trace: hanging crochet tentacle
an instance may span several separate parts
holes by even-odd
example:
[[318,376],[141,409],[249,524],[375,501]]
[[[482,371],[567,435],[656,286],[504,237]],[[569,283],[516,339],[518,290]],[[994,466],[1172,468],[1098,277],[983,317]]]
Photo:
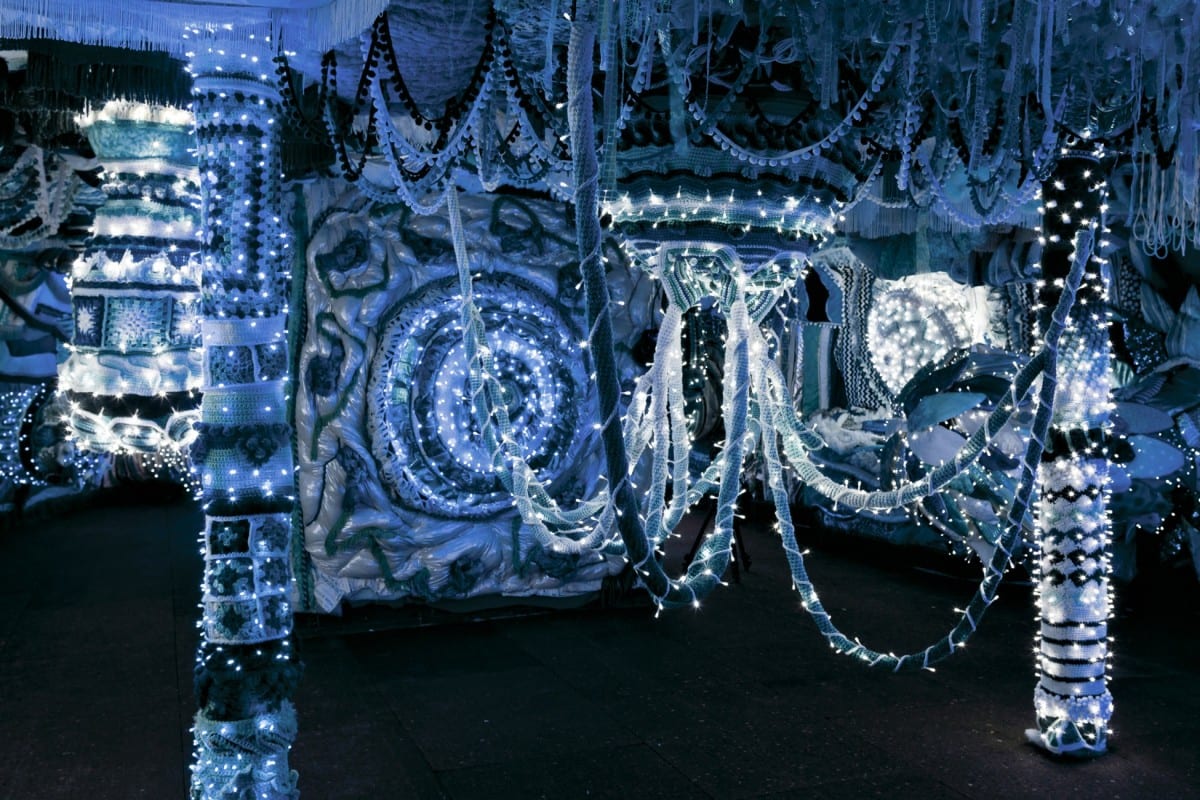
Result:
[[795,587],[802,597],[802,604],[833,648],[844,654],[857,657],[872,667],[884,667],[897,671],[916,668],[927,669],[956,652],[976,630],[983,615],[995,598],[1001,580],[1011,563],[1013,550],[1020,535],[1023,520],[1030,506],[1038,465],[1041,460],[1052,418],[1057,384],[1057,347],[1059,335],[1066,326],[1092,251],[1092,232],[1084,229],[1075,237],[1076,257],[1065,279],[1060,300],[1054,311],[1046,349],[1037,410],[1023,459],[1017,489],[1007,514],[1005,529],[988,563],[977,591],[949,633],[921,651],[899,656],[875,650],[844,634],[835,624],[821,602],[808,574],[796,540],[776,440],[780,433],[777,426],[782,416],[785,420],[792,402],[768,381],[766,369],[759,373],[758,390],[763,449],[767,465],[768,487],[776,507],[779,529]]

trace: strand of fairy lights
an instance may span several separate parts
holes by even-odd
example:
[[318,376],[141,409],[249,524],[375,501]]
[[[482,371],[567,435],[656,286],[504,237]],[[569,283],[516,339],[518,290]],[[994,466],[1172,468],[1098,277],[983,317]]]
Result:
[[[724,519],[731,520],[736,493],[728,488],[741,471],[749,397],[748,327],[733,324],[727,348],[727,376],[734,376],[727,392],[726,418],[733,429],[724,452],[717,529],[684,580],[666,580],[659,565],[652,558],[653,548],[648,546],[649,540],[660,541],[666,534],[661,530],[647,535],[643,519],[632,526],[644,539],[633,549],[646,554],[634,567],[663,591],[651,590],[660,605],[698,602],[697,584],[709,590],[722,570],[714,569],[709,559],[729,559],[727,545],[733,529],[725,530]],[[622,475],[603,500],[601,524],[583,538],[555,537],[545,525],[546,515],[533,507],[531,490],[544,493],[527,466],[513,470],[509,462],[520,465],[519,454],[501,452],[505,437],[489,433],[495,408],[502,414],[499,385],[487,383],[486,347],[479,322],[472,317],[469,264],[459,222],[454,238],[464,302],[464,334],[471,364],[478,363],[473,354],[483,352],[478,375],[471,376],[471,403],[477,407],[487,448],[497,454],[496,467],[513,487],[514,499],[523,519],[533,527],[541,545],[579,550],[597,543],[610,544],[613,520],[621,515],[613,502],[630,475]],[[788,454],[797,461],[802,478],[855,507],[893,508],[929,494],[960,473],[980,453],[990,437],[1001,428],[1016,407],[1016,401],[1010,406],[1001,406],[970,440],[959,457],[934,471],[925,481],[913,482],[892,491],[871,493],[850,489],[821,475],[804,454],[804,430],[797,420],[789,419],[784,444],[802,445]],[[739,274],[732,297],[726,295],[731,319],[740,323],[745,317],[745,278]],[[1035,359],[1020,376],[1013,390],[1018,397],[1029,391],[1034,376],[1047,359]],[[640,455],[639,448],[651,438],[643,432],[632,436],[628,426],[622,438],[633,442],[629,455]],[[451,211],[451,228],[456,228],[454,207]],[[665,458],[666,442],[656,450]],[[455,202],[452,189],[449,202]],[[663,393],[661,384],[654,389]],[[655,487],[666,483],[656,480]],[[662,375],[653,370],[648,375]]]
[[297,730],[291,695],[301,672],[292,642],[292,513],[296,497],[287,401],[291,393],[286,325],[291,235],[281,220],[281,167],[276,126],[280,97],[269,75],[277,47],[269,27],[238,29],[228,25],[213,30],[190,28],[186,34],[193,92],[203,214],[201,260],[205,281],[202,330],[204,347],[202,416],[193,450],[201,476],[200,498],[207,519],[200,546],[205,562],[195,684],[200,707],[193,726],[192,795],[200,799],[239,796],[295,798],[297,774],[288,768],[288,752]]
[[[1010,417],[1046,361],[1044,356],[1029,363],[1016,380],[1012,400],[998,408],[978,430],[960,456],[942,467],[924,481],[911,483],[894,491],[869,493],[850,489],[818,472],[817,467],[806,454],[807,447],[817,445],[795,414],[795,410],[776,412],[784,415],[782,426],[789,451],[789,460],[799,464],[801,477],[836,501],[852,507],[886,509],[898,507],[928,495],[962,472]],[[664,384],[663,377],[668,373],[680,374],[679,368],[669,369],[664,366],[675,361],[678,317],[682,310],[678,303],[671,303],[660,331],[658,351],[661,355],[635,388],[626,427],[626,441],[631,444],[630,457],[639,456],[649,441],[670,442],[663,419],[669,417],[670,402],[661,399],[681,390]],[[664,514],[666,454],[672,447],[653,447],[655,455],[651,485],[646,493],[648,536],[652,541],[661,541],[673,527],[684,504],[675,502],[671,512]],[[532,470],[521,470],[525,483],[516,483],[517,503],[524,519],[546,536],[545,515],[522,501]],[[596,541],[612,541],[608,535],[614,514],[609,513],[589,538],[570,541],[579,547],[594,545]],[[783,386],[782,376],[775,374],[773,361],[762,369],[761,386]],[[686,483],[679,480],[681,458],[676,458],[675,496],[695,497],[696,491],[679,492]],[[731,350],[736,351],[740,340],[749,337],[748,329],[734,327]],[[464,292],[464,313],[470,315],[470,286]],[[643,421],[647,417],[656,432],[648,435]],[[469,285],[469,270],[460,269],[460,278]],[[727,457],[718,465],[728,470],[728,463],[736,459]],[[543,538],[544,546],[555,546],[555,540]],[[765,343],[759,343],[756,349],[761,353],[766,351]],[[650,414],[641,414],[648,398]],[[486,416],[481,426],[486,432],[490,420]],[[482,388],[486,383],[482,374],[478,386]],[[576,523],[575,517],[560,522]],[[472,395],[477,398],[481,395],[477,388]],[[468,325],[463,328],[469,332],[475,326]],[[1052,331],[1048,343],[1055,341]],[[734,388],[739,386],[735,373]],[[605,508],[611,507],[605,496]]]

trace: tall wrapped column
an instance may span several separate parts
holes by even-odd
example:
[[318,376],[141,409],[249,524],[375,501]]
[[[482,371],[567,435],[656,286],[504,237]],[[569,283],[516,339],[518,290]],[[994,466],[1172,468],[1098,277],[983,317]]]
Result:
[[84,254],[74,263],[71,283],[74,329],[69,358],[59,367],[60,386],[70,400],[68,422],[77,445],[95,452],[176,455],[192,443],[199,414],[200,361],[200,266],[195,247],[199,222],[198,191],[191,112],[177,108],[111,100],[100,109],[78,119],[103,168],[104,205],[99,208]]
[[1039,553],[1037,585],[1041,622],[1037,648],[1039,680],[1034,694],[1038,729],[1029,731],[1032,740],[1054,753],[1091,756],[1105,752],[1112,699],[1106,685],[1107,621],[1110,614],[1110,523],[1106,506],[1108,479],[1106,431],[1110,406],[1110,348],[1107,312],[1106,271],[1102,257],[1102,214],[1105,181],[1100,172],[1099,152],[1065,152],[1044,188],[1042,308],[1054,308],[1078,246],[1086,246],[1094,236],[1094,248],[1058,351],[1058,374],[1053,421],[1038,477],[1039,497],[1036,512],[1036,534]]
[[215,31],[190,30],[194,104],[202,215],[203,401],[194,457],[201,470],[203,505],[206,513],[202,640],[197,658],[196,689],[201,708],[196,718],[192,797],[290,798],[297,795],[287,756],[297,725],[290,698],[300,670],[292,646],[291,514],[295,496],[287,403],[289,391],[286,323],[289,276],[289,235],[284,226],[278,144],[279,94],[269,78],[274,50],[269,32],[226,29]]

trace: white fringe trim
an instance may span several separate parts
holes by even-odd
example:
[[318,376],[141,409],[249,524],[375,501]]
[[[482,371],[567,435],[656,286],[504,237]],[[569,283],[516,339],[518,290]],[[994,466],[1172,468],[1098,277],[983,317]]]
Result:
[[[257,6],[242,6],[243,0],[223,0],[222,5],[196,0],[188,4],[158,0],[89,0],[85,2],[64,2],[60,0],[6,0],[0,8],[0,38],[23,39],[44,37],[80,43],[144,50],[160,50],[181,58],[190,46],[183,36],[185,28],[226,29],[230,43],[245,41],[265,28],[276,31],[283,44],[320,53],[361,34],[388,5],[387,0],[310,0],[310,8],[288,0],[254,0]],[[276,2],[282,7],[266,8],[260,6]]]

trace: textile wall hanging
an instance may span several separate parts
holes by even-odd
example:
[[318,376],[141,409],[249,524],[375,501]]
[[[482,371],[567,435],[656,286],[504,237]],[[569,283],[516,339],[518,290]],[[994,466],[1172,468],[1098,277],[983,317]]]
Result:
[[81,447],[98,452],[129,452],[179,455],[195,438],[201,376],[200,264],[196,256],[198,224],[198,184],[191,113],[182,109],[114,101],[79,120],[103,166],[106,202],[97,212],[93,235],[71,272],[74,327],[70,356],[60,369],[60,386],[71,401],[70,425]]
[[[307,252],[296,410],[302,537],[311,569],[300,577],[312,606],[330,612],[343,600],[449,600],[486,595],[569,596],[593,592],[624,563],[595,551],[563,558],[540,549],[514,509],[512,496],[495,474],[471,408],[461,318],[462,302],[449,227],[443,216],[421,217],[399,207],[372,203],[351,190],[317,214]],[[562,204],[503,196],[469,196],[462,199],[463,227],[473,255],[477,300],[516,442],[553,495],[566,506],[594,495],[602,484],[593,383],[589,375],[578,264]],[[616,321],[624,384],[640,371],[630,354],[634,345],[654,323],[652,282],[619,268],[615,250],[611,281],[624,306]]]

